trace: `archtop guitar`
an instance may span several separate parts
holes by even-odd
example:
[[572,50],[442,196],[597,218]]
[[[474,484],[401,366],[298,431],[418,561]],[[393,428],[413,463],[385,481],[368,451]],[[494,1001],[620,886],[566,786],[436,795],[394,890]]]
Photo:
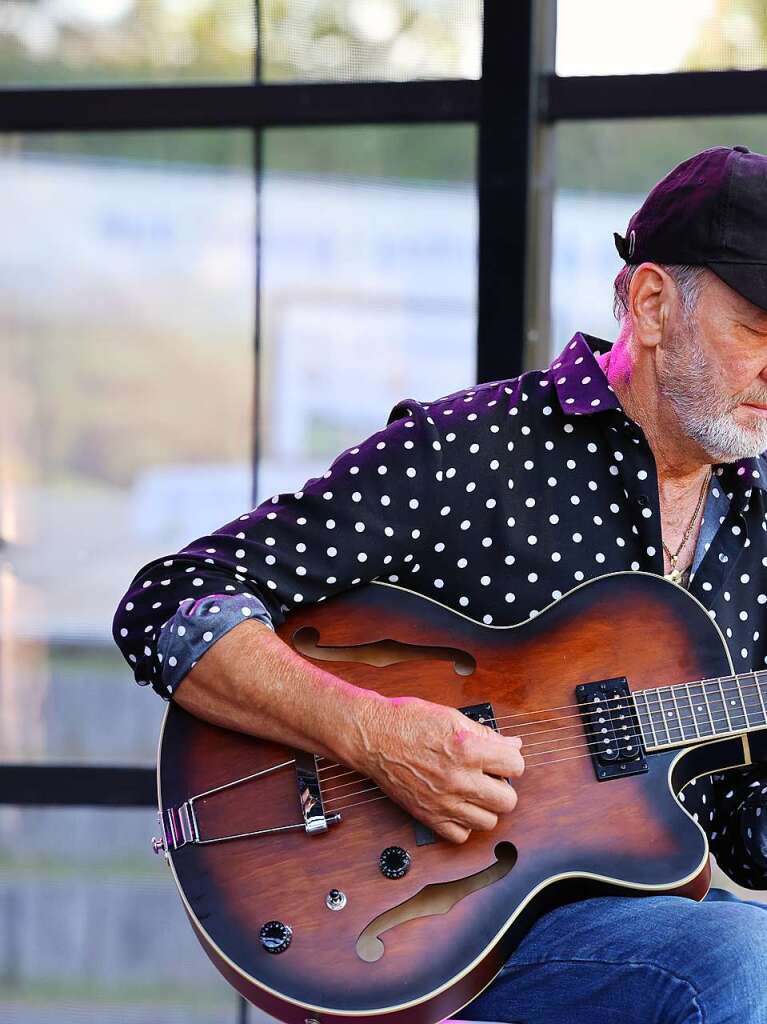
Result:
[[432,1024],[459,1011],[490,983],[536,918],[555,905],[600,894],[705,896],[710,876],[707,837],[676,797],[683,786],[698,776],[748,765],[767,734],[767,672],[734,673],[724,637],[701,604],[683,589],[653,574],[626,572],[603,576],[575,588],[526,623],[488,627],[421,595],[388,584],[372,583],[292,613],[277,632],[297,652],[340,677],[388,696],[409,695],[456,708],[493,730],[522,737],[526,771],[515,783],[519,805],[490,832],[474,831],[461,846],[442,840],[400,808],[368,779],[325,758],[208,724],[170,701],[163,724],[157,761],[161,836],[152,843],[167,859],[193,929],[217,969],[247,1000],[288,1024],[324,1024],[352,1017],[365,1021]]

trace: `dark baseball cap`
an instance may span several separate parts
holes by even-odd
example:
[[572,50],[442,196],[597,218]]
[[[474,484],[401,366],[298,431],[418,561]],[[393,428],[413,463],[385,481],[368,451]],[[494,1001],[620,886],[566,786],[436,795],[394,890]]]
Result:
[[619,255],[630,265],[648,261],[667,264],[704,265],[742,296],[767,311],[767,156],[753,152],[743,146],[717,147],[702,151],[679,164],[654,186],[641,207],[630,219],[625,237],[613,234]]

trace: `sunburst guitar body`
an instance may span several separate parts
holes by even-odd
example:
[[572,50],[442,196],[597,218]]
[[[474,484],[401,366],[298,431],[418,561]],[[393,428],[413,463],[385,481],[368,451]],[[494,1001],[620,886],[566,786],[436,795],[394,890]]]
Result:
[[676,797],[692,778],[749,764],[753,745],[765,739],[767,680],[761,673],[734,674],[724,638],[701,604],[683,590],[657,576],[628,571],[600,577],[569,592],[534,618],[514,626],[485,626],[434,601],[390,584],[372,583],[292,613],[277,632],[298,653],[338,676],[387,696],[409,695],[456,708],[490,728],[524,738],[525,774],[515,782],[519,805],[490,832],[476,831],[460,846],[438,838],[364,777],[337,763],[263,739],[214,726],[169,703],[158,755],[158,795],[162,834],[154,846],[164,852],[192,927],[215,967],[248,1001],[289,1024],[357,1018],[366,1021],[430,1024],[456,1013],[489,984],[537,917],[563,902],[608,893],[633,897],[668,892],[700,900],[709,888],[709,852],[705,834]]

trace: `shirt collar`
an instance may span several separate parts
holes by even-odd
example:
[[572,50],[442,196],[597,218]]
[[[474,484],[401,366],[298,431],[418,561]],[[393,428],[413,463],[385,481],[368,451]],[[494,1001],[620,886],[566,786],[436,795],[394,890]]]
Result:
[[[620,403],[595,356],[608,351],[613,347],[611,343],[581,332],[577,332],[549,368],[548,376],[553,381],[560,404],[565,415],[590,415],[612,409],[623,410]],[[767,492],[767,461],[763,455],[755,458],[744,458],[733,463],[716,465],[715,469],[723,484],[732,490],[745,491],[755,487]]]
[[553,381],[562,410],[567,415],[593,414],[610,409],[621,409],[620,403],[594,355],[610,350],[611,344],[591,336],[577,332],[549,368],[549,375]]

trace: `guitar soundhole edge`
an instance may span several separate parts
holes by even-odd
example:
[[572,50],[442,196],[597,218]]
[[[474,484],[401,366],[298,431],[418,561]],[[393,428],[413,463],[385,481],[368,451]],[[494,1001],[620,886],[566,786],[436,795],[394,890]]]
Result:
[[446,914],[463,898],[494,883],[508,874],[516,864],[518,856],[516,847],[511,842],[499,842],[495,848],[496,862],[472,875],[442,883],[431,883],[404,902],[386,911],[368,924],[357,940],[356,949],[358,956],[365,962],[376,962],[384,956],[385,947],[380,935],[407,921],[436,914]]
[[410,661],[433,660],[452,662],[455,673],[461,676],[470,676],[476,669],[476,660],[472,655],[462,649],[444,646],[417,645],[390,639],[355,645],[319,645],[320,633],[315,627],[305,626],[298,629],[292,637],[293,646],[298,653],[315,660],[341,662],[355,662],[381,667]]

